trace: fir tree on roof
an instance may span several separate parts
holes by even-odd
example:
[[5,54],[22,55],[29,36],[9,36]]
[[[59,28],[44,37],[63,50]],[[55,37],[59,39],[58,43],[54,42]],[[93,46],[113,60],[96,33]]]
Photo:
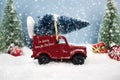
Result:
[[[57,19],[57,25],[59,34],[65,34],[69,33],[73,31],[80,30],[80,29],[85,27],[89,25],[89,23],[84,21],[79,20],[72,18],[64,16],[58,16]],[[50,14],[45,14],[47,15],[43,16],[43,18],[38,20],[38,21],[35,25],[34,29],[34,33],[37,35],[54,35],[55,33],[54,20],[54,16]]]

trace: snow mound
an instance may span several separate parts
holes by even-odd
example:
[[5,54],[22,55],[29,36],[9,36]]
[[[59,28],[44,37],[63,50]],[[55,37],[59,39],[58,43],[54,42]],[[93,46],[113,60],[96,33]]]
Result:
[[21,49],[23,50],[23,56],[21,56],[15,57],[9,54],[5,53],[6,54],[1,54],[0,57],[0,65],[7,66],[8,65],[9,66],[20,65],[25,64],[32,61],[33,59],[29,56],[32,55],[32,51],[26,47],[25,47]]
[[87,48],[88,56],[86,60],[85,64],[81,65],[73,65],[72,63],[58,62],[50,62],[49,64],[43,65],[39,65],[37,61],[31,58],[32,52],[29,48],[25,47],[23,49],[24,54],[23,56],[15,57],[8,54],[0,54],[0,76],[1,80],[60,80],[81,80],[79,79],[86,80],[120,80],[120,73],[119,75],[120,69],[120,62],[110,59],[107,54],[96,54],[92,53],[91,46],[92,45],[85,45]]

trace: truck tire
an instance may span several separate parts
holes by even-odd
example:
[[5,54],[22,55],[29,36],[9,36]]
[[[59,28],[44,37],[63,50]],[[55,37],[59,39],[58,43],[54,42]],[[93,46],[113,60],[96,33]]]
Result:
[[72,63],[76,65],[80,65],[84,64],[85,59],[84,56],[79,54],[80,55],[74,55],[72,59]]
[[41,65],[42,64],[46,64],[50,62],[50,59],[48,55],[39,55],[38,59],[38,63]]

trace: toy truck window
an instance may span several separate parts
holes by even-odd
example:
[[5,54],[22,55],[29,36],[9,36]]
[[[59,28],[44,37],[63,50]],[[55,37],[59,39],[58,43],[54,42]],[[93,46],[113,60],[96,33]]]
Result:
[[61,40],[60,38],[58,44],[65,44],[65,40],[61,38]]

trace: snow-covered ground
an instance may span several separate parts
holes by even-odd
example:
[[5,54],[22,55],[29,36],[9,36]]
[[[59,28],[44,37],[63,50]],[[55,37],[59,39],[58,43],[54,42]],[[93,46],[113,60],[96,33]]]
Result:
[[88,56],[86,60],[85,64],[81,65],[73,65],[72,63],[58,62],[50,62],[49,64],[43,65],[39,65],[37,61],[31,58],[32,51],[26,47],[23,48],[24,54],[24,56],[16,57],[10,56],[12,55],[4,54],[0,54],[0,80],[120,80],[120,62],[118,61],[113,60],[109,58],[107,54],[96,54],[92,53],[90,45],[87,45]]

